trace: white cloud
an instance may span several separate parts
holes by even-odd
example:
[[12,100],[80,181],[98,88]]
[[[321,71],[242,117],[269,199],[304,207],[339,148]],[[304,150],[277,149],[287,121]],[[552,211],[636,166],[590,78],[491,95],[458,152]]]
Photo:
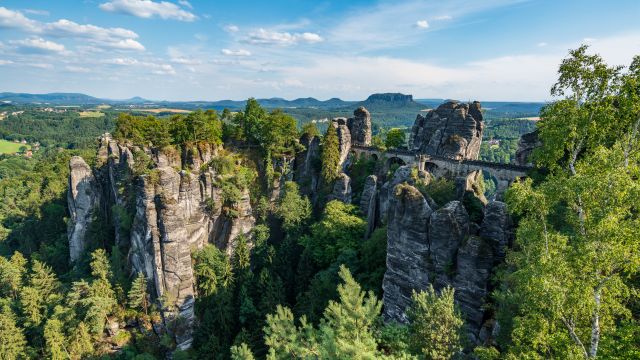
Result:
[[228,56],[234,56],[239,57],[250,56],[251,54],[251,52],[247,50],[241,49],[236,50],[226,49],[222,49],[221,52],[223,55]]
[[65,51],[65,46],[61,44],[57,43],[38,37],[27,38],[29,39],[19,40],[13,40],[9,42],[11,44],[17,47],[19,51],[27,53],[50,53],[48,52],[59,53]]
[[190,9],[193,9],[193,7],[191,3],[189,1],[185,0],[179,0],[178,3],[183,6]]
[[149,0],[114,0],[100,4],[99,8],[105,11],[125,14],[143,18],[149,18],[158,17],[162,19],[170,19],[190,22],[196,20],[197,16],[192,13],[181,8],[177,5],[173,3],[165,1],[156,2]]
[[69,65],[65,67],[65,70],[76,73],[89,73],[91,70],[89,68],[78,66]]
[[583,42],[586,43],[592,43],[597,40],[594,38],[587,37],[583,39]]
[[10,60],[6,60],[0,59],[0,65],[9,65],[14,63],[14,62]]
[[11,28],[20,29],[29,32],[36,32],[40,31],[40,24],[36,21],[33,20],[26,17],[21,13],[17,11],[13,11],[4,7],[0,7],[0,28]]
[[433,18],[433,20],[440,21],[446,20],[450,20],[454,18],[453,17],[449,15],[440,15],[442,16],[437,16]]
[[423,29],[425,29],[429,27],[429,24],[427,20],[420,20],[415,23],[416,27]]
[[208,36],[207,36],[204,34],[200,33],[196,33],[195,35],[194,33],[194,38],[195,38],[200,41],[204,41],[208,40]]
[[138,64],[138,60],[131,58],[115,58],[111,59],[108,59],[103,61],[104,63],[109,64],[125,66],[128,66]]
[[149,63],[145,63],[144,66],[150,68],[152,73],[158,75],[175,75],[176,73],[175,69],[169,64],[161,64]]
[[244,41],[248,43],[258,45],[272,45],[285,46],[292,45],[303,42],[306,43],[315,43],[323,41],[323,39],[319,34],[307,32],[301,33],[294,33],[273,31],[261,28],[256,31],[249,33],[247,38]]
[[537,44],[537,47],[546,47],[548,44],[545,42],[541,42]]
[[239,31],[240,30],[238,26],[236,25],[231,24],[224,26],[223,30],[230,33],[234,33]]
[[19,12],[0,7],[0,28],[13,28],[21,30],[28,33],[61,38],[87,39],[95,46],[113,49],[142,51],[145,47],[134,39],[139,37],[135,32],[127,29],[117,27],[113,28],[106,28],[89,24],[79,24],[70,20],[64,19],[60,19],[54,22],[45,23],[29,19]]
[[175,57],[170,59],[170,62],[177,64],[184,65],[198,65],[202,64],[202,61],[195,59],[184,57]]

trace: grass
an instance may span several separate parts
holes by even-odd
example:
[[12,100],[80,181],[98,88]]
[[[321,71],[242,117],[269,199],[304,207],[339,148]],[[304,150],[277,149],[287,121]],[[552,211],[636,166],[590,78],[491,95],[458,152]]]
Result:
[[79,112],[79,114],[80,117],[88,117],[95,118],[104,116],[104,113],[103,113],[99,111],[83,111]]
[[21,147],[25,146],[30,149],[30,145],[26,145],[21,143],[16,143],[11,141],[3,140],[0,139],[0,154],[11,154],[19,152]]

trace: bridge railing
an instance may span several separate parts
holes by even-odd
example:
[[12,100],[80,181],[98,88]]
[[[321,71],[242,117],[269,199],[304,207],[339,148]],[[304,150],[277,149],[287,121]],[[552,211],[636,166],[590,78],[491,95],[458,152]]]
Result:
[[511,164],[500,163],[477,160],[471,160],[467,159],[457,160],[438,155],[433,155],[425,153],[420,153],[403,149],[395,149],[384,151],[379,150],[378,148],[359,145],[352,145],[352,148],[377,154],[384,153],[392,155],[403,155],[414,156],[425,155],[427,161],[430,159],[454,163],[469,165],[473,165],[481,167],[487,167],[497,169],[501,169],[526,173],[534,168],[531,166],[526,166]]

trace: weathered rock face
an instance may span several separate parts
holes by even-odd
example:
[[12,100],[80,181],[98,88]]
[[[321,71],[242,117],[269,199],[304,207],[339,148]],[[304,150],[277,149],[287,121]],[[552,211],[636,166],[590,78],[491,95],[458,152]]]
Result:
[[309,196],[314,204],[317,197],[317,192],[320,176],[320,138],[316,136],[310,137],[304,134],[300,141],[300,142],[305,148],[305,150],[297,154],[293,165],[295,169],[293,175],[295,180],[299,185],[300,189],[300,193]]
[[427,288],[431,281],[428,270],[429,264],[428,219],[432,215],[432,210],[423,196],[416,188],[407,184],[401,184],[394,187],[394,195],[390,203],[389,215],[387,231],[387,268],[383,281],[383,291],[384,315],[385,319],[397,321],[403,323],[407,323],[406,309],[411,303],[412,290],[423,290]]
[[[120,211],[112,214],[112,223],[116,229],[116,240],[119,245],[129,244],[129,257],[133,273],[142,272],[154,286],[153,292],[156,298],[168,299],[162,313],[166,323],[178,317],[186,319],[184,327],[174,333],[178,347],[184,349],[190,347],[192,339],[191,330],[194,319],[195,280],[192,268],[191,252],[211,242],[231,255],[235,247],[236,239],[241,234],[249,236],[255,222],[252,212],[248,190],[231,209],[233,216],[222,212],[221,190],[215,184],[216,173],[210,168],[203,167],[215,154],[215,149],[211,147],[195,148],[183,154],[156,152],[130,148],[105,137],[98,152],[102,167],[93,171],[79,158],[71,160],[72,173],[70,180],[69,205],[77,215],[72,217],[69,229],[81,229],[69,231],[70,243],[84,244],[86,240],[83,233],[86,210],[91,202],[105,209],[112,209],[115,205],[129,209],[128,202],[133,200],[134,211],[130,231],[124,231],[120,227],[126,212]],[[151,175],[133,176],[130,171],[135,161],[133,154],[150,157],[155,165]],[[122,187],[131,181],[135,181],[129,192],[133,193],[133,199],[125,197]],[[108,194],[105,196],[81,197],[85,193],[89,194],[88,188],[94,189],[96,194]],[[182,165],[192,171],[178,170]]]
[[461,202],[457,201],[452,201],[434,212],[429,220],[429,233],[430,257],[433,268],[434,278],[433,282],[435,288],[439,289],[451,284],[451,275],[455,269],[455,261],[456,255],[461,244],[469,236],[469,217]]
[[365,108],[361,106],[354,111],[354,117],[348,119],[348,127],[350,131],[352,143],[355,145],[370,146],[371,144],[372,129],[371,118],[369,111]]
[[350,177],[344,173],[340,173],[334,184],[333,191],[327,198],[328,201],[334,200],[338,200],[348,204],[350,204],[352,200],[351,181]]
[[68,225],[68,236],[70,252],[70,261],[74,262],[82,255],[86,243],[85,234],[92,221],[92,218],[99,205],[100,197],[100,190],[91,169],[81,157],[73,156],[70,161],[69,189],[67,197],[71,219]]
[[409,170],[400,168],[394,177],[382,187],[380,194],[382,199],[383,189],[393,186],[393,192],[389,193],[387,203],[387,268],[383,282],[384,318],[388,321],[407,322],[406,310],[411,303],[411,292],[425,290],[431,284],[437,291],[449,285],[455,289],[455,299],[464,316],[469,339],[476,343],[486,340],[481,334],[491,332],[492,321],[485,308],[491,288],[490,279],[495,267],[504,257],[505,250],[512,240],[512,226],[504,202],[489,202],[484,209],[484,216],[481,224],[472,222],[461,201],[452,201],[435,211],[429,200],[407,181]]
[[365,238],[369,238],[374,229],[376,220],[377,203],[378,199],[377,194],[377,176],[373,175],[369,175],[365,180],[364,187],[361,197],[360,202],[360,209],[362,213],[367,220],[367,228],[365,234]]
[[480,102],[466,103],[462,104],[455,101],[447,101],[434,110],[430,110],[426,115],[418,115],[412,128],[409,141],[409,149],[415,151],[457,159],[478,159],[484,126]]
[[539,132],[535,131],[530,133],[524,134],[519,138],[518,147],[516,153],[516,164],[521,165],[532,165],[530,157],[534,149],[542,145],[538,137],[538,133]]
[[334,118],[330,124],[336,128],[339,142],[340,162],[340,168],[345,169],[348,164],[346,163],[351,147],[351,134],[347,125],[348,120],[345,118]]

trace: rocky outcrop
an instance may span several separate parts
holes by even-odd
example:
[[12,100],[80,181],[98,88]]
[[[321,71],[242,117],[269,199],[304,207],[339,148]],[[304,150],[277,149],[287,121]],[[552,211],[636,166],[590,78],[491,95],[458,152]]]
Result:
[[100,190],[91,169],[81,157],[75,156],[70,159],[69,168],[70,168],[69,181],[69,186],[67,198],[70,215],[70,220],[68,224],[68,237],[70,253],[70,261],[74,262],[79,259],[83,252],[87,241],[86,233],[92,222],[95,211],[98,209],[100,198]]
[[454,159],[478,159],[484,125],[480,102],[466,103],[460,103],[456,101],[447,101],[434,110],[431,110],[424,115],[418,115],[412,128],[409,141],[409,150],[443,156]]
[[428,197],[411,184],[410,169],[401,167],[390,181],[383,186],[380,193],[382,200],[383,189],[394,186],[387,201],[387,267],[383,282],[384,319],[388,321],[408,322],[406,311],[411,302],[411,291],[426,290],[431,284],[437,291],[449,285],[455,289],[455,299],[464,317],[469,338],[474,344],[484,341],[494,323],[486,306],[491,288],[490,278],[495,268],[504,258],[505,250],[512,240],[512,224],[503,202],[490,202],[485,206],[481,224],[472,221],[461,201],[452,201],[435,210]]
[[538,147],[542,145],[539,139],[537,130],[533,132],[524,134],[520,138],[518,143],[518,147],[516,151],[516,156],[515,161],[517,165],[533,165],[530,158],[533,151]]
[[[105,135],[98,151],[98,158],[102,166],[92,171],[79,157],[71,160],[69,203],[76,215],[70,223],[70,229],[83,229],[87,204],[92,203],[104,209],[112,209],[109,213],[111,224],[115,227],[116,243],[122,247],[129,245],[129,258],[133,273],[143,272],[153,286],[153,294],[156,299],[162,299],[162,314],[166,324],[179,318],[182,325],[172,333],[179,348],[184,349],[190,347],[192,339],[191,330],[194,319],[195,280],[192,268],[191,252],[211,242],[231,255],[240,234],[249,236],[255,223],[247,190],[238,201],[223,212],[221,190],[217,185],[215,171],[205,165],[216,155],[216,149],[210,146],[200,146],[181,153],[170,150],[165,151],[141,149],[120,144]],[[143,175],[135,175],[134,170],[136,161],[152,164],[152,169]],[[83,231],[73,230],[69,232],[70,242],[85,242]],[[82,197],[90,189],[104,196]],[[132,224],[126,229],[125,223]]]
[[350,204],[352,200],[351,181],[350,177],[344,173],[340,173],[337,179],[335,180],[332,193],[327,197],[328,201],[334,200],[338,200],[345,203]]
[[321,162],[320,157],[320,138],[317,136],[310,136],[305,133],[300,140],[300,144],[304,146],[304,150],[298,153],[295,158],[293,166],[294,168],[293,176],[295,181],[299,184],[300,193],[306,195],[312,199],[313,204],[315,204],[317,199],[317,193],[320,177],[320,166]]
[[458,201],[452,201],[434,212],[429,220],[429,251],[433,272],[433,281],[434,287],[438,289],[447,286],[451,286],[451,277],[456,268],[456,256],[459,248],[462,243],[469,235],[469,217],[462,203]]
[[367,227],[365,233],[365,239],[368,238],[373,231],[375,226],[376,220],[377,203],[378,199],[377,194],[377,176],[373,175],[369,175],[365,180],[364,187],[360,200],[360,210],[365,218],[367,219]]
[[415,187],[407,184],[400,184],[394,187],[394,195],[390,201],[390,205],[387,232],[387,266],[382,285],[384,293],[383,298],[385,319],[397,321],[403,323],[407,323],[406,309],[411,303],[412,290],[425,290],[432,280],[428,271],[429,263],[428,220],[432,213],[432,210],[423,196]]
[[356,145],[365,146],[370,146],[371,144],[372,129],[371,118],[370,114],[368,110],[362,106],[359,106],[354,112],[354,118],[349,118],[347,124],[350,131],[352,144]]
[[342,117],[340,118],[334,118],[331,123],[336,129],[339,142],[340,168],[344,170],[349,165],[346,161],[349,155],[351,147],[351,134],[349,129],[347,125],[348,119]]

